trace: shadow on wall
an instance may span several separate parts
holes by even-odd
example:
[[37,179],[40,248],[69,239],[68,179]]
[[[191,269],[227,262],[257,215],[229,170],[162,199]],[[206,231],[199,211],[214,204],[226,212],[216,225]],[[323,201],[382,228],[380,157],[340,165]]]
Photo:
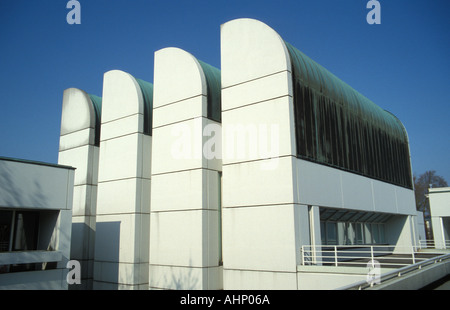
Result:
[[23,186],[26,184],[20,184],[20,177],[23,173],[23,169],[14,169],[14,165],[12,165],[7,162],[0,161],[0,206],[4,207],[8,207],[12,206],[17,207],[32,207],[37,209],[41,208],[45,208],[48,198],[43,193],[40,183],[38,179],[29,180],[27,185],[33,184],[33,186]]
[[[150,283],[152,283],[150,289],[160,289],[183,290],[199,290],[204,288],[198,286],[200,282],[199,274],[204,272],[203,268],[187,267],[182,267],[166,266],[163,270],[158,272],[159,275],[150,273],[150,278],[154,277],[158,277],[160,279],[150,279]],[[192,265],[191,260],[188,265],[190,266]],[[194,269],[195,270],[199,271],[194,273]]]
[[[94,278],[95,282],[103,283],[107,289],[117,289],[119,281],[119,262],[120,240],[120,228],[121,222],[96,222],[95,243],[95,251]],[[96,287],[102,287],[102,285],[96,285]]]
[[72,231],[71,244],[70,259],[78,261],[80,263],[81,271],[81,285],[77,284],[69,285],[69,289],[74,290],[88,289],[92,289],[93,273],[94,255],[95,233],[95,226],[90,228],[90,225],[85,223],[72,223]]

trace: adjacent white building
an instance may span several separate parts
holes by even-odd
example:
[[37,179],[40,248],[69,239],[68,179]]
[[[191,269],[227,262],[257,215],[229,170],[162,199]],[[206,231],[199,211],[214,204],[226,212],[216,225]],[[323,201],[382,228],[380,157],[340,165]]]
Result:
[[1,157],[0,162],[0,290],[9,289],[19,290],[40,289],[50,289],[61,290],[68,288],[67,275],[68,271],[67,264],[70,259],[71,232],[74,170],[70,167]]
[[430,188],[428,191],[428,196],[430,207],[432,229],[433,231],[433,237],[436,248],[450,248],[450,187],[443,187],[441,188]]

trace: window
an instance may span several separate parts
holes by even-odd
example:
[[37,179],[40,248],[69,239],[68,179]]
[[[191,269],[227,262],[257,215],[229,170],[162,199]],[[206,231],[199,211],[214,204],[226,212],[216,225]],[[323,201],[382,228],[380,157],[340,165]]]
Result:
[[15,218],[13,232],[13,243],[12,250],[15,251],[37,250],[37,242],[39,214],[38,212],[21,211],[17,211],[15,214]]
[[12,220],[13,212],[11,211],[0,211],[0,252],[4,252],[9,251],[11,250],[10,246],[11,242],[11,234]]
[[402,124],[395,116],[379,107],[343,82],[291,45],[286,42],[292,63],[294,98],[294,112],[297,152],[298,157],[307,160],[337,168],[412,189],[412,180],[410,164],[408,139]]
[[337,244],[337,234],[336,223],[334,222],[327,222],[326,225],[326,244],[330,245],[334,245]]
[[39,218],[39,212],[25,211],[0,211],[0,252],[13,251],[26,251],[37,250]]
[[364,242],[364,235],[363,224],[361,223],[355,223],[356,229],[356,244],[363,244]]
[[322,245],[342,245],[375,244],[382,244],[386,242],[385,237],[385,223],[391,218],[392,214],[371,212],[339,209],[327,208],[320,208],[321,233]]
[[372,243],[376,244],[380,242],[379,233],[379,224],[371,224],[372,236]]

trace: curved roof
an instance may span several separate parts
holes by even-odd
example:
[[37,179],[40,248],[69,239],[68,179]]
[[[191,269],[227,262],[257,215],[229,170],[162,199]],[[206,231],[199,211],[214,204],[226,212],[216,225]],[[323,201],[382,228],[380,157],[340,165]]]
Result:
[[150,83],[143,80],[142,80],[135,78],[140,87],[143,96],[144,106],[144,133],[147,134],[152,135],[152,124],[153,102],[153,84]]
[[285,42],[290,55],[295,78],[303,84],[319,92],[324,96],[329,98],[338,103],[346,109],[348,113],[352,114],[375,127],[404,142],[408,140],[404,126],[393,114],[383,109],[361,94],[323,67],[287,42]]
[[220,70],[204,62],[197,59],[202,68],[203,72],[205,76],[207,87],[207,108],[208,118],[220,122],[221,120],[221,74]]
[[101,114],[102,98],[91,94],[89,94],[89,96],[92,102],[94,108],[95,116],[95,145],[99,146],[100,142],[100,138],[101,118]]

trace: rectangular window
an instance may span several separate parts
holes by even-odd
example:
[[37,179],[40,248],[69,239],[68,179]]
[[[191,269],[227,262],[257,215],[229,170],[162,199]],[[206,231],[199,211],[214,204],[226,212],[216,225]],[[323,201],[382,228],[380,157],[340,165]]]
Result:
[[364,242],[364,235],[363,224],[361,223],[355,223],[356,227],[356,243],[359,244],[363,244]]
[[11,230],[12,226],[13,212],[11,211],[0,211],[0,252],[6,252],[11,250],[10,246],[11,246],[12,241],[11,240]]
[[321,230],[321,243],[322,245],[326,245],[327,244],[326,239],[326,223],[322,221],[320,222]]
[[372,236],[372,243],[376,244],[380,243],[379,234],[379,225],[377,224],[371,224]]
[[14,233],[13,240],[13,244],[12,251],[26,251],[37,250],[38,232],[39,217],[39,213],[37,212],[17,211],[16,213],[13,232]]
[[327,222],[326,225],[326,229],[327,237],[326,235],[328,245],[336,245],[337,243],[337,234],[336,223],[332,222]]
[[385,234],[385,225],[383,224],[379,224],[379,233],[380,243],[386,243]]

